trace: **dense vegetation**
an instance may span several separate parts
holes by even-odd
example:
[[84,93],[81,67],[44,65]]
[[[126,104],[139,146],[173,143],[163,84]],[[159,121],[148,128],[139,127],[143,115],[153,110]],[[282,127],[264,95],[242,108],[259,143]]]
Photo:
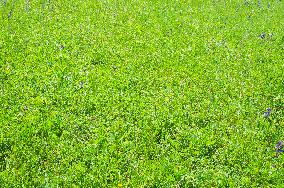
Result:
[[[40,0],[36,1],[24,0],[0,0],[0,187],[178,187],[281,187],[284,183],[284,153],[275,158],[275,144],[284,137],[284,2],[279,0],[230,0],[150,0]],[[263,114],[269,106],[272,112],[268,118],[264,118]]]

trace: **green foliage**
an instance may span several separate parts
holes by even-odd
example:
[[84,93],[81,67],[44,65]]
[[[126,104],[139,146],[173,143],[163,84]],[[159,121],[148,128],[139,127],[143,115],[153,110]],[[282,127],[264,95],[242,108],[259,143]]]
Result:
[[[283,75],[284,43],[284,2],[279,0],[248,0],[244,1],[198,0],[187,1],[183,0],[134,0],[130,1],[122,0],[60,0],[56,1],[48,0],[35,1],[25,0],[1,0],[0,6],[0,187],[122,187],[186,187],[281,187],[284,183],[283,176],[284,156],[275,157],[275,144],[284,137],[284,79]],[[268,106],[272,108],[271,115],[268,119],[263,118],[263,114]]]

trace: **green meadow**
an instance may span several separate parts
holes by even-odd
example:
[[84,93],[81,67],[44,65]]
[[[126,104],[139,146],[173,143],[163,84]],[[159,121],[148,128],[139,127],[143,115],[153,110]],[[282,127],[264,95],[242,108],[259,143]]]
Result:
[[[275,146],[277,142],[284,139],[284,1],[278,0],[56,0],[0,0],[0,187],[168,187],[284,187],[284,153],[276,154]],[[272,108],[268,117],[264,117],[267,108]]]

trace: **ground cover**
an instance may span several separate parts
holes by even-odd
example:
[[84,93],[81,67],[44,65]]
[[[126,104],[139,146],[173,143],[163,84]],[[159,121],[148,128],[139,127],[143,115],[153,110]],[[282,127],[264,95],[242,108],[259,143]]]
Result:
[[[42,1],[17,0],[0,0],[0,181],[1,187],[185,187],[281,187],[283,183],[284,153],[275,158],[275,144],[284,137],[284,79],[283,75],[284,43],[284,2],[279,0],[262,0],[232,1],[210,0],[206,1],[164,0],[135,0],[131,1],[121,0],[74,0]],[[267,119],[262,116],[269,106],[272,112]]]

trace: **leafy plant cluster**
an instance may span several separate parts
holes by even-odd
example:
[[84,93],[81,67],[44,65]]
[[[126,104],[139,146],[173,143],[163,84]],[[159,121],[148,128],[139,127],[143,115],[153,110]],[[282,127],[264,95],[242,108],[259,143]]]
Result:
[[[56,1],[2,0],[0,5],[0,187],[266,187],[281,187],[283,183],[283,155],[275,156],[275,144],[283,138],[284,122],[283,118],[284,98],[283,57],[284,45],[284,2],[279,0],[260,0],[232,1],[210,0],[206,1],[134,0],[130,1],[120,0],[60,0]],[[269,106],[272,112],[268,118],[264,118],[263,114]]]

